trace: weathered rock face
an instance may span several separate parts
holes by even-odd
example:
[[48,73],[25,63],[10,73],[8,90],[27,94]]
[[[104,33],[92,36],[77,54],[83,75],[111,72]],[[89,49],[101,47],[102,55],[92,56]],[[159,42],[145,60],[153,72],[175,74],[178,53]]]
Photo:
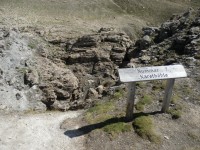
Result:
[[64,39],[60,40],[56,37],[52,37],[59,40],[50,40],[45,37],[47,43],[38,44],[37,48],[34,48],[38,55],[34,55],[34,60],[26,61],[26,66],[27,68],[24,72],[24,83],[31,88],[37,86],[41,92],[41,101],[46,105],[48,109],[54,109],[63,110],[83,108],[92,105],[97,100],[109,94],[109,88],[118,82],[117,73],[117,68],[123,63],[127,50],[132,42],[126,34],[122,33],[118,33],[110,29],[101,29],[96,34],[83,36],[83,37],[71,39]]
[[66,53],[66,54],[63,58],[66,62],[67,64],[82,63],[86,63],[90,62],[94,63],[103,62],[112,62],[117,65],[121,64],[123,60],[126,53],[126,49],[130,46],[131,42],[131,41],[128,36],[123,33],[108,32],[100,32],[99,34],[83,36],[73,43],[74,42],[68,42]]
[[35,83],[37,82],[36,78],[32,76],[29,76],[29,80],[32,80],[31,87],[27,86],[24,79],[24,74],[28,69],[26,66],[26,61],[31,60],[34,52],[28,45],[29,41],[29,35],[20,33],[17,29],[8,29],[4,27],[0,28],[0,98],[0,110],[9,111],[28,111],[33,110],[46,111],[46,106],[41,102],[42,98],[42,92]]
[[61,58],[65,62],[67,66],[74,74],[78,78],[79,84],[79,102],[86,106],[90,105],[92,102],[101,97],[108,94],[109,87],[115,85],[118,80],[117,75],[117,68],[122,64],[126,54],[127,50],[132,42],[129,38],[125,33],[118,33],[108,29],[100,29],[97,34],[89,35],[84,36],[76,40],[72,39],[66,42],[66,49]]
[[131,46],[128,53],[128,57],[132,63],[133,62],[140,63],[148,65],[167,65],[175,63],[182,63],[186,65],[186,66],[194,64],[195,61],[199,59],[200,53],[200,25],[199,23],[200,11],[196,12],[190,9],[189,11],[181,15],[174,16],[168,21],[162,24],[160,28],[152,28],[150,27],[142,29],[144,33],[142,38],[137,41],[136,44]]
[[48,60],[47,60],[44,64],[42,59],[39,61],[43,62],[38,68],[39,68],[41,76],[39,87],[43,92],[43,96],[44,96],[42,100],[49,108],[56,108],[62,110],[66,110],[73,106],[76,107],[75,105],[77,102],[80,93],[76,93],[79,87],[78,83],[80,82],[78,80],[70,70],[57,65]]

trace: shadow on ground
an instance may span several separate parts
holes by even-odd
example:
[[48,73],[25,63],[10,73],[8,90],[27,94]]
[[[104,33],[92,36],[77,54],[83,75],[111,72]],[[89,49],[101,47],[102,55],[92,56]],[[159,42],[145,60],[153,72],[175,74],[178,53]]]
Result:
[[68,130],[64,132],[65,135],[71,138],[78,137],[89,133],[94,130],[99,129],[111,124],[122,122],[130,122],[137,118],[137,117],[144,116],[153,115],[163,113],[160,111],[156,111],[154,112],[146,113],[142,112],[138,113],[134,113],[133,119],[128,121],[127,121],[125,117],[116,117],[105,120],[105,121],[94,124],[87,125],[79,128],[78,129]]

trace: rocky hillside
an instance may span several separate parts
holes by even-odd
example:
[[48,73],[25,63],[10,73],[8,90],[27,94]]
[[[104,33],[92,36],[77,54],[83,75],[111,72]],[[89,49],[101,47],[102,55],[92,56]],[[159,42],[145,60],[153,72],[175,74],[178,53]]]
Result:
[[0,45],[1,53],[1,95],[4,97],[1,100],[1,109],[30,110],[38,110],[55,109],[64,110],[90,107],[94,102],[99,100],[112,94],[119,85],[117,70],[120,67],[128,67],[144,65],[167,65],[177,63],[182,63],[188,70],[188,74],[199,80],[198,66],[199,62],[199,11],[190,10],[182,15],[175,15],[168,21],[162,24],[161,27],[147,27],[143,28],[143,36],[134,43],[126,33],[117,31],[113,28],[102,28],[94,34],[84,36],[75,38],[59,38],[57,34],[57,30],[48,30],[44,32],[44,29],[31,27],[11,28],[1,27],[1,41]]
[[200,7],[200,2],[197,0],[153,0],[149,1],[143,0],[81,0],[77,1],[71,0],[27,0],[0,0],[0,21],[7,26],[34,26],[44,27],[45,31],[49,29],[55,30],[59,30],[59,35],[66,37],[75,37],[81,35],[87,34],[94,33],[102,27],[114,27],[121,30],[125,31],[131,38],[136,38],[139,34],[141,32],[141,28],[150,24],[157,25],[169,18],[173,14],[182,12],[186,10],[190,7]]
[[[169,64],[177,62],[188,63],[198,62],[198,50],[198,21],[197,17],[198,13],[187,12],[181,16],[175,16],[159,28],[155,27],[149,27],[143,28],[144,36],[139,40],[135,42],[133,40],[140,31],[138,29],[149,23],[158,22],[167,17],[167,11],[173,12],[177,12],[189,6],[198,6],[198,2],[181,1],[182,4],[176,0],[170,1],[165,0],[161,2],[153,1],[147,4],[146,1],[138,2],[134,0],[130,1],[95,1],[89,5],[89,1],[79,1],[83,6],[80,10],[73,14],[71,8],[78,9],[79,5],[71,1],[41,1],[41,6],[39,2],[33,4],[29,1],[22,1],[14,2],[16,5],[11,5],[10,1],[1,1],[0,36],[1,62],[0,66],[1,72],[1,95],[4,97],[1,100],[1,108],[11,110],[39,110],[54,109],[65,110],[89,107],[96,101],[108,96],[119,86],[117,71],[117,67],[126,67],[140,64],[159,65]],[[120,25],[115,28],[108,27],[99,29],[101,25],[97,20],[102,21],[112,27],[114,22]],[[90,16],[92,9],[88,9],[84,14],[81,10],[89,7],[92,8],[101,16]],[[52,14],[52,10],[56,11],[59,7],[58,16],[51,15],[45,18],[43,16],[47,14]],[[75,18],[75,22],[71,20],[69,15],[65,18],[63,23],[61,23],[64,14],[68,13]],[[121,18],[131,21],[137,21],[131,25],[127,20],[123,26],[120,22]],[[84,18],[89,15],[91,20],[85,19],[85,25],[79,18]],[[155,9],[159,9],[161,13],[156,18],[155,13]],[[105,12],[99,8],[104,7],[105,11],[111,16],[105,16]],[[114,17],[112,22],[108,23],[109,18]],[[92,34],[86,34],[78,31],[86,31]],[[24,13],[31,9],[33,13]],[[166,10],[161,6],[166,5]],[[69,9],[63,9],[64,6]],[[89,28],[94,31],[88,31]],[[144,18],[148,15],[152,16]],[[130,16],[134,17],[131,20]],[[41,7],[45,9],[38,9]]]
[[200,11],[194,11],[192,9],[180,15],[176,15],[166,22],[162,24],[159,28],[155,27],[149,27],[143,28],[143,36],[133,45],[131,47],[128,51],[127,55],[127,59],[130,60],[129,66],[136,64],[151,65],[167,65],[179,63],[183,64],[188,70],[188,75],[193,78],[198,80],[199,76],[199,70],[200,42],[200,34],[199,36],[200,26],[199,19],[200,15]]

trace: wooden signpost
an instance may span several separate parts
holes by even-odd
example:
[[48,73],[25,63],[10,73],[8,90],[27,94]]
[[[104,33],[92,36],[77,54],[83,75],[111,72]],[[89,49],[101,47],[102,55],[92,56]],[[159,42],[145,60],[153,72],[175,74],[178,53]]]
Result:
[[121,82],[128,83],[128,96],[127,105],[126,116],[127,120],[131,120],[133,117],[133,111],[135,95],[136,86],[135,83],[141,81],[160,80],[167,79],[167,86],[166,86],[164,98],[162,107],[161,111],[164,112],[165,112],[168,110],[172,93],[173,86],[175,81],[175,78],[180,78],[187,77],[186,71],[182,65],[170,65],[168,66],[160,66],[150,67],[130,68],[126,68],[120,69],[118,70],[120,79]]

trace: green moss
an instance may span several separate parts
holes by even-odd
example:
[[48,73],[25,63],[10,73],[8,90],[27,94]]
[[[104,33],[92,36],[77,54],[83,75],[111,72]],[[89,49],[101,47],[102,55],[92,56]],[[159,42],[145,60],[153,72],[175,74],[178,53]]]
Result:
[[119,123],[114,123],[106,126],[102,129],[107,133],[110,134],[113,136],[115,136],[119,134],[124,132],[128,132],[131,131],[131,127],[132,128],[130,124],[122,122],[117,122]]
[[106,121],[104,120],[111,118],[112,116],[113,115],[109,114],[109,111],[112,111],[115,107],[113,102],[104,102],[106,103],[101,103],[97,104],[93,107],[88,109],[85,115],[85,118],[88,123],[97,123],[102,121]]
[[113,102],[104,102],[106,103],[101,103],[97,104],[93,107],[89,109],[88,110],[89,114],[90,113],[100,114],[105,113],[114,108],[114,106]]
[[140,111],[143,111],[146,104],[147,105],[148,105],[152,103],[152,96],[148,95],[144,95],[140,101],[135,105],[135,108]]
[[160,137],[157,135],[153,129],[153,122],[151,117],[149,116],[142,116],[137,118],[136,118],[133,123],[133,125],[137,134],[142,137],[142,138],[147,139],[152,142],[159,143],[160,141]]
[[85,120],[90,124],[94,124],[101,127],[101,128],[98,129],[100,130],[107,133],[113,138],[119,134],[125,132],[131,131],[132,126],[131,125],[131,124],[123,122],[123,120],[121,116],[124,116],[124,114],[120,114],[119,116],[119,111],[117,115],[114,111],[115,110],[116,112],[116,108],[115,105],[113,101],[109,101],[111,102],[100,103],[93,107],[89,109],[88,110],[85,114]]

